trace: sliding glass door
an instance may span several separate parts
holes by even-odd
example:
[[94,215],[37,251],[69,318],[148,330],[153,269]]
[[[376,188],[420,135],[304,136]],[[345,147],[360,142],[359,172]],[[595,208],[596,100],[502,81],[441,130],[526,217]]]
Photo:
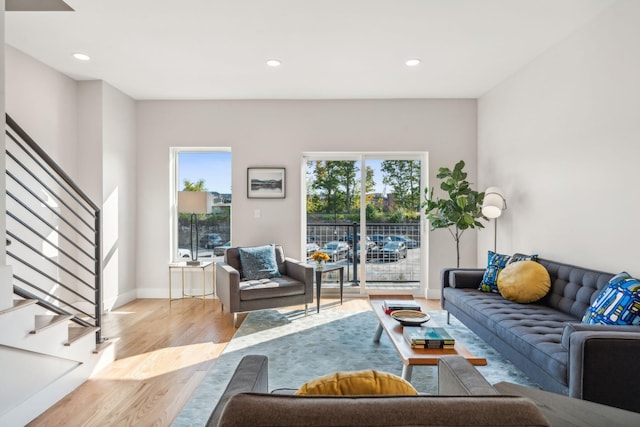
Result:
[[345,266],[349,289],[365,293],[408,293],[420,295],[426,274],[426,246],[422,239],[423,221],[420,206],[425,173],[426,153],[381,154],[377,153],[308,153],[305,157],[305,175],[306,201],[305,206],[307,257],[319,250],[328,254],[331,262]]

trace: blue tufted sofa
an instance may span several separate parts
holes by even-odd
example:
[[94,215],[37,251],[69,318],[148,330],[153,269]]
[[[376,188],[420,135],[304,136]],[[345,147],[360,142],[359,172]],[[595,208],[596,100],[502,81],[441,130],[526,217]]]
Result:
[[441,306],[453,315],[546,390],[633,411],[640,412],[640,393],[636,393],[640,380],[640,326],[585,325],[580,323],[583,314],[614,274],[602,272],[539,258],[551,277],[551,290],[541,301],[529,304],[516,303],[505,299],[499,294],[479,291],[478,287],[482,280],[484,269],[443,269],[441,273],[442,291]]

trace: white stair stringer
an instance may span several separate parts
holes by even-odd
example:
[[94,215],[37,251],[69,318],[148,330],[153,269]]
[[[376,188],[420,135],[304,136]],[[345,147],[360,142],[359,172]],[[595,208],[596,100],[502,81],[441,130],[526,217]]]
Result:
[[3,370],[3,381],[12,387],[3,387],[0,393],[0,417],[20,404],[29,397],[37,393],[78,367],[81,363],[74,361],[53,357],[7,346],[0,346],[0,360],[2,365],[9,368]]
[[18,308],[0,313],[0,345],[17,348],[61,358],[77,361],[83,363],[89,359],[95,349],[95,334],[89,334],[82,337],[70,345],[65,345],[69,340],[69,321],[59,323],[39,333],[33,334],[37,324],[36,320],[42,316],[42,308],[31,301],[25,301]]
[[[87,362],[81,363],[38,354],[33,358],[20,359],[20,365],[25,368],[21,371],[30,376],[36,363],[41,364],[42,360],[53,359],[57,360],[53,365],[59,365],[54,369],[51,362],[46,362],[52,371],[42,375],[56,379],[41,388],[28,391],[23,389],[24,395],[19,396],[12,387],[2,387],[0,393],[0,401],[3,405],[1,410],[7,410],[0,413],[0,426],[23,426],[27,424],[78,387],[93,375],[115,360],[115,345],[109,345],[102,351],[93,354]],[[6,367],[4,357],[10,359],[16,357],[7,353],[23,351],[0,346],[0,363]],[[4,392],[13,394],[9,400],[17,405],[10,407],[4,404],[5,400]],[[67,364],[75,364],[75,367],[63,372]],[[22,377],[15,379],[11,379],[13,385],[17,381],[25,381]]]
[[[0,387],[0,426],[21,426],[25,425],[75,389],[101,369],[115,360],[115,345],[102,346],[100,351],[96,351],[95,332],[96,328],[84,328],[72,322],[66,316],[56,316],[36,304],[35,300],[13,300],[14,295],[6,296],[4,291],[0,291],[0,354],[0,365],[2,369],[2,387]],[[11,283],[10,266],[8,277],[4,277],[6,272],[0,265],[0,287],[12,289]],[[89,331],[84,335],[79,335],[77,331]],[[5,303],[4,298],[9,298],[9,303]]]

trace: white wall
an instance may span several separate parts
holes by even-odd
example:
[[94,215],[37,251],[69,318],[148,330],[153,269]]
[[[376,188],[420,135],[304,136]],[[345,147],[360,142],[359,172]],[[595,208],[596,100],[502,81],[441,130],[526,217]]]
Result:
[[79,174],[83,184],[83,189],[95,200],[101,200],[102,222],[103,299],[106,310],[135,299],[135,239],[131,238],[135,233],[136,209],[136,192],[135,101],[117,89],[102,81],[78,81],[78,112],[79,144],[77,149]]
[[103,170],[102,179],[103,225],[103,250],[105,291],[104,300],[107,307],[116,307],[136,298],[135,267],[137,198],[136,173],[137,168],[136,145],[136,103],[128,96],[106,83],[103,83],[103,137],[102,164]]
[[6,112],[72,177],[77,179],[77,160],[75,151],[77,147],[77,102],[76,81],[35,60],[31,57],[5,44],[6,102]]
[[[0,51],[0,113],[3,118],[5,115],[5,55],[4,51]],[[0,200],[0,235],[6,235],[6,200],[3,196]],[[4,194],[6,190],[6,180],[5,157],[3,154],[0,164],[0,194]],[[4,8],[5,0],[0,0],[0,43],[4,46],[4,31],[5,23],[4,16],[5,12]],[[0,239],[0,267],[6,264],[6,239]],[[5,135],[5,120],[0,120],[0,135]],[[4,154],[6,146],[3,137],[0,146],[0,151]]]
[[135,101],[103,81],[75,81],[13,48],[6,45],[6,110],[26,132],[46,151],[103,211],[104,300],[107,308],[122,304],[135,298],[135,246],[136,194]]
[[[334,151],[428,151],[431,168],[430,179],[433,183],[438,166],[452,166],[460,159],[467,161],[470,181],[476,181],[476,100],[364,100],[356,101],[148,101],[138,102],[138,173],[137,284],[139,297],[167,298],[167,264],[170,259],[169,147],[232,146],[233,179],[232,239],[237,246],[269,242],[281,242],[288,253],[298,256],[301,251],[301,213],[300,164],[303,152]],[[283,166],[287,168],[286,199],[263,200],[246,199],[246,169],[252,166]],[[442,267],[455,265],[455,248],[453,240],[447,231],[439,230],[430,234],[429,280],[433,289],[439,291],[439,271]],[[469,233],[463,237],[462,265],[475,265],[476,233]],[[260,208],[261,218],[254,218],[254,210]]]
[[[640,115],[640,1],[618,1],[596,19],[538,58],[511,78],[481,97],[478,104],[478,159],[479,181],[483,186],[496,185],[505,189],[508,207],[499,223],[498,252],[536,252],[542,257],[616,273],[624,269],[633,274],[640,275],[640,248],[636,244],[640,229],[637,213],[640,209],[637,187],[640,183]],[[477,256],[479,264],[486,264],[486,250],[493,247],[492,233],[480,233]]]

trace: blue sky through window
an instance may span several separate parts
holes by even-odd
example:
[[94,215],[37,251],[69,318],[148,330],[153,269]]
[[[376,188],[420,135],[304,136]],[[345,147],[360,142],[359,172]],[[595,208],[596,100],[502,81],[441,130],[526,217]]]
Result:
[[178,157],[179,161],[178,182],[179,191],[184,189],[184,180],[188,180],[194,183],[201,179],[205,179],[205,190],[226,194],[231,193],[231,166],[231,152],[213,151],[205,152],[180,152]]

